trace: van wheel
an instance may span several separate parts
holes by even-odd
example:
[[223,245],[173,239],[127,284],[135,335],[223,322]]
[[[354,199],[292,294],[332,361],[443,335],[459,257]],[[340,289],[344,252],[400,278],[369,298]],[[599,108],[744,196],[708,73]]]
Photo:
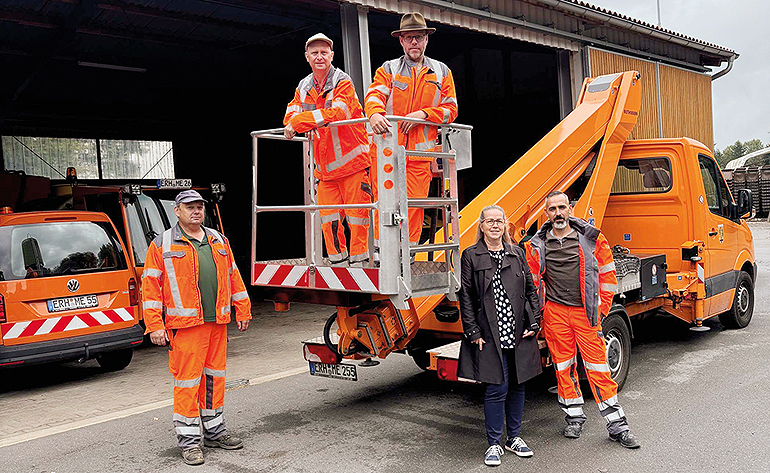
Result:
[[620,390],[626,381],[630,366],[631,342],[630,331],[623,318],[616,310],[612,310],[609,315],[602,322],[602,330],[604,335],[606,346],[607,363],[609,367],[612,378],[618,385],[618,390]]
[[427,371],[430,365],[430,355],[427,351],[420,349],[415,350],[409,350],[408,353],[413,359],[416,365],[421,369]]
[[719,315],[719,320],[724,327],[732,329],[737,329],[746,327],[750,322],[753,314],[754,302],[754,287],[750,276],[746,272],[741,271],[737,281],[733,304],[730,310]]
[[102,353],[103,354],[97,356],[97,361],[102,368],[107,371],[118,371],[127,367],[131,362],[133,354],[133,349],[131,348]]

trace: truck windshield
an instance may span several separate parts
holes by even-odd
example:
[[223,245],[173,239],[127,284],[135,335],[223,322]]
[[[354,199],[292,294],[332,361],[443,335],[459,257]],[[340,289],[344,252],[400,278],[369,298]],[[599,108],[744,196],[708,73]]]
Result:
[[77,222],[50,222],[35,224],[8,226],[0,228],[0,271],[6,280],[49,277],[71,274],[78,274],[127,269],[127,267],[119,241],[113,229],[108,223],[79,221]]

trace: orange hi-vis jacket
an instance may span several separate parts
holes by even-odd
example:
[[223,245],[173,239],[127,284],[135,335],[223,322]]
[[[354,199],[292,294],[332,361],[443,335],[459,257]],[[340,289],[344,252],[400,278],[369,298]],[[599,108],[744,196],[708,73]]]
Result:
[[[609,313],[614,295],[617,289],[616,271],[611,249],[606,239],[599,230],[581,219],[569,217],[569,225],[578,232],[578,244],[581,294],[587,318],[591,325],[595,327],[602,317]],[[547,221],[535,235],[526,245],[526,257],[540,298],[541,306],[545,307],[545,285],[543,279],[545,271],[545,241],[546,233],[551,230],[552,224]]]
[[331,67],[322,91],[317,91],[314,85],[312,73],[300,81],[292,101],[288,104],[283,122],[285,126],[290,123],[296,132],[303,133],[317,128],[320,139],[312,138],[316,177],[322,180],[329,180],[347,176],[366,168],[370,167],[369,142],[365,123],[322,128],[331,122],[349,119],[364,118],[363,111],[349,75],[337,68]]
[[[376,72],[372,83],[368,89],[365,100],[365,110],[367,117],[376,113],[403,116],[416,111],[424,111],[427,115],[426,121],[445,124],[453,122],[457,118],[458,110],[455,86],[451,71],[444,63],[427,57],[423,58],[423,65],[418,71],[417,64],[406,56],[385,62]],[[427,151],[435,151],[438,145],[437,140],[438,130],[435,126],[419,125],[412,128],[407,136],[399,132],[398,143],[410,150]],[[409,156],[407,160],[422,161],[431,161],[431,158]]]
[[[202,304],[198,286],[199,269],[197,252],[177,224],[157,237],[150,245],[146,257],[142,280],[142,302],[147,333],[163,329],[180,329],[204,324]],[[234,261],[234,257],[228,241],[218,231],[203,227],[211,248],[217,275],[216,324],[228,324],[231,319],[231,306],[235,309],[236,320],[241,321],[251,319],[250,302],[244,283]],[[165,313],[165,326],[163,318]]]

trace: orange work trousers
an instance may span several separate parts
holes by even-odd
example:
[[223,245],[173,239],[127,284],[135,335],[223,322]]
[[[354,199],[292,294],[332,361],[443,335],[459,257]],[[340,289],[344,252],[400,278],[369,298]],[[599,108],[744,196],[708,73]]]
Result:
[[174,379],[173,400],[173,421],[179,446],[183,449],[201,445],[201,424],[206,439],[214,440],[225,434],[226,429],[223,416],[226,366],[227,325],[207,322],[195,327],[167,330],[170,341],[169,360],[169,369]]
[[[428,196],[432,174],[429,161],[407,160],[406,174],[407,198],[425,198]],[[408,208],[409,232],[409,239],[410,243],[418,243],[421,235],[424,217],[424,209],[420,208]],[[377,186],[376,161],[373,161],[372,169],[375,169],[372,174],[372,181],[374,184],[374,199],[377,200]],[[379,235],[378,220],[378,215],[375,211],[375,222],[374,233],[375,245],[378,246]]]
[[[368,242],[368,233],[370,222],[369,209],[340,209],[336,210],[321,210],[321,227],[329,260],[333,263],[338,263],[347,259],[351,262],[361,262],[369,259]],[[320,180],[317,185],[317,201],[319,205],[372,203],[372,192],[368,172],[364,169],[348,176],[331,180]],[[350,230],[350,253],[348,253],[347,244],[342,223],[343,219],[347,219]]]
[[566,415],[565,420],[569,423],[584,423],[586,419],[583,409],[584,402],[579,384],[579,378],[577,368],[577,348],[579,348],[591,390],[601,414],[605,418],[610,435],[616,435],[629,429],[624,412],[617,399],[617,385],[612,378],[606,357],[606,350],[600,322],[593,328],[588,320],[584,307],[573,307],[547,301],[544,310],[544,332],[555,368],[558,386],[558,403]]

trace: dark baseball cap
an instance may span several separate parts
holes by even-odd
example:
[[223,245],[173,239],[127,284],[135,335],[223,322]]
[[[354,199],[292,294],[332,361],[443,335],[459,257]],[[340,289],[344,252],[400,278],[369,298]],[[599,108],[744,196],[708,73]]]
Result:
[[207,202],[197,191],[193,190],[186,190],[181,192],[176,196],[175,201],[175,205],[177,206],[181,203],[189,203],[199,201]]

